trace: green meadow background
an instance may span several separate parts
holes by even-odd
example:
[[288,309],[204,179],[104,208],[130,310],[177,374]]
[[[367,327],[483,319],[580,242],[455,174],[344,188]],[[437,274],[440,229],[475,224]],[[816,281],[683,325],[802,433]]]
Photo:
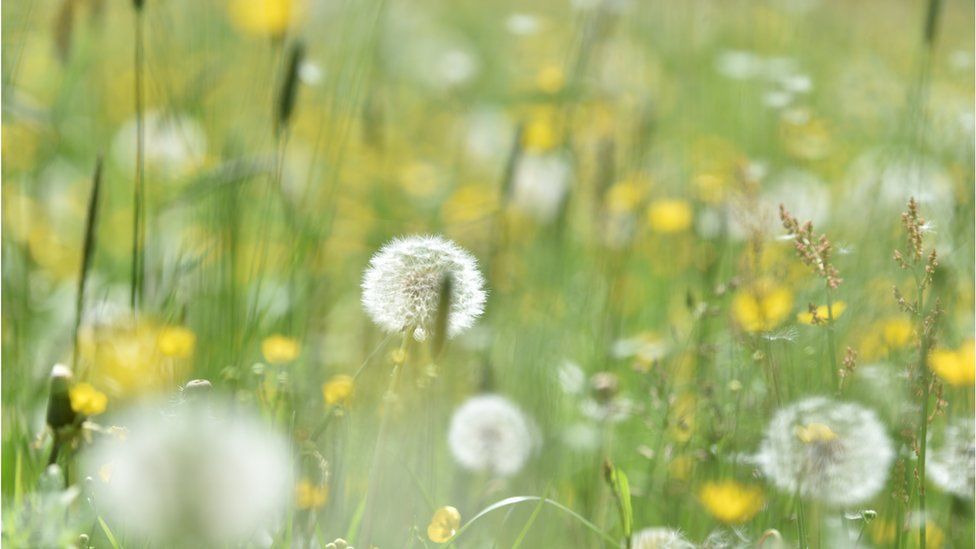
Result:
[[[76,376],[108,396],[107,410],[92,420],[109,427],[114,413],[149,394],[168,394],[195,377],[253,407],[294,441],[300,475],[326,487],[327,502],[289,510],[275,544],[320,546],[341,536],[355,544],[370,481],[379,483],[373,542],[380,547],[437,546],[425,533],[435,508],[454,505],[465,523],[488,505],[510,496],[545,496],[566,506],[621,543],[627,534],[603,468],[608,459],[629,479],[632,528],[673,527],[698,544],[714,533],[750,547],[771,528],[796,547],[795,499],[767,483],[748,461],[778,405],[817,394],[855,401],[879,412],[898,452],[887,487],[861,510],[807,505],[807,546],[844,547],[844,531],[863,529],[862,547],[918,547],[918,526],[905,518],[917,504],[912,441],[920,396],[903,373],[918,363],[917,321],[898,308],[891,287],[914,295],[915,281],[891,257],[905,242],[900,215],[912,195],[929,225],[924,246],[938,250],[939,269],[931,290],[943,306],[934,346],[959,376],[940,380],[930,431],[974,414],[971,349],[974,329],[974,7],[959,0],[497,1],[310,0],[241,2],[145,0],[142,96],[145,111],[160,120],[183,120],[169,136],[146,141],[142,287],[132,313],[134,138],[137,15],[129,2],[100,0],[6,1],[2,8],[2,482],[5,542],[30,547],[30,531],[47,528],[67,543],[85,531],[95,546],[107,547],[106,529],[128,547],[122,525],[92,528],[82,499],[54,519],[36,516],[38,488],[51,443],[43,425],[51,366],[74,363]],[[412,343],[396,403],[382,402],[399,336],[382,334],[361,309],[359,285],[370,256],[394,236],[431,233],[449,237],[478,257],[489,291],[484,317],[435,359],[427,344]],[[485,391],[505,394],[525,411],[537,428],[539,447],[520,473],[506,480],[465,472],[453,463],[445,435],[452,410],[467,397]],[[457,539],[460,547],[602,547],[610,543],[555,507],[521,503],[484,515]],[[842,282],[830,298],[844,305],[831,327],[806,324],[797,316],[826,301],[824,282],[797,258],[774,209],[780,202],[831,239]],[[122,313],[155,330],[179,326],[192,332],[190,349],[162,365],[146,356],[113,354],[94,343],[133,336],[104,326]],[[568,192],[551,220],[534,219],[516,201],[518,165],[532,158],[551,158],[565,170]],[[973,503],[928,486],[928,547],[973,547]],[[700,496],[703,485],[725,479],[762,490],[764,506],[741,521],[722,522]],[[326,406],[321,387],[337,374],[355,375],[353,398],[342,411]],[[104,161],[91,253],[83,252],[94,170],[100,155]],[[293,109],[285,120],[281,99],[297,43],[304,47]],[[274,334],[298,343],[296,355],[276,364],[261,347]],[[382,414],[392,422],[381,474],[369,472]],[[590,377],[604,371],[617,378],[612,397],[591,389]],[[848,347],[858,355],[852,374],[839,376]],[[125,371],[131,383],[105,384],[115,369]],[[77,294],[85,256],[90,262],[82,299]],[[856,515],[867,508],[878,514],[869,524]],[[291,11],[278,25],[273,16],[278,8]]]

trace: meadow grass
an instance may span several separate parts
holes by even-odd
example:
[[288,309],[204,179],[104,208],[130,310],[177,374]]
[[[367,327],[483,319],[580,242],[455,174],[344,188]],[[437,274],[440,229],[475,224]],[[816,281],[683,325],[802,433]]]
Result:
[[[974,283],[974,8],[958,0],[841,2],[832,0],[442,2],[254,0],[208,2],[7,1],[2,7],[2,450],[3,542],[13,547],[167,547],[171,546],[380,547],[973,547]],[[395,282],[426,299],[424,314],[393,327],[409,292],[386,290],[370,306],[361,286],[384,244],[409,235],[442,235],[475,259],[480,277],[458,275],[467,260],[443,251],[388,267]],[[157,472],[186,472],[155,493],[98,460],[117,444],[121,456],[158,456]],[[485,392],[505,397],[481,408],[459,424],[455,411]],[[169,419],[154,438],[135,409],[147,406]],[[460,296],[479,302],[483,307],[455,331]],[[181,514],[133,517],[131,508],[182,509]],[[286,440],[288,464],[264,450]]]

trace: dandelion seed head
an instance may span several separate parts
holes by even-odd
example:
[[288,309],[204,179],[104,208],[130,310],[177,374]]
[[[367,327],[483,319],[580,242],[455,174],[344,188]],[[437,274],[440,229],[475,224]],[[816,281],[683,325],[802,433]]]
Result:
[[693,549],[694,545],[690,542],[678,531],[670,528],[662,527],[653,527],[643,529],[633,534],[630,546],[634,549]]
[[100,511],[130,534],[161,545],[192,543],[214,546],[244,541],[277,517],[290,500],[291,478],[291,456],[284,438],[268,430],[260,420],[217,402],[208,405],[188,403],[169,409],[165,416],[157,407],[136,408],[118,419],[128,428],[124,442],[112,437],[100,440],[85,457],[82,470],[96,479],[95,496]]
[[485,394],[470,398],[455,411],[450,423],[448,438],[450,449],[455,459],[463,468],[474,471],[486,471],[502,477],[512,476],[522,468],[534,448],[534,438],[530,422],[519,408],[507,398],[493,394]]
[[514,208],[540,222],[545,223],[553,221],[558,215],[569,189],[569,182],[571,173],[570,166],[562,156],[557,154],[529,154],[521,158],[514,174],[512,204]]
[[756,458],[759,466],[772,483],[783,491],[791,494],[799,490],[802,495],[835,506],[857,505],[871,498],[883,488],[894,453],[891,442],[884,427],[874,412],[857,404],[834,401],[823,397],[814,397],[799,401],[778,411],[768,426]]
[[384,330],[393,333],[411,329],[415,338],[422,341],[431,331],[437,311],[441,286],[445,276],[452,277],[451,300],[448,317],[448,336],[453,337],[471,327],[483,311],[486,295],[483,276],[478,269],[476,259],[469,253],[451,241],[439,236],[412,236],[391,241],[372,257],[363,277],[362,288],[362,304],[371,319]]
[[961,418],[953,421],[946,427],[939,442],[929,441],[928,460],[928,478],[943,491],[966,499],[972,500],[976,491],[976,423],[971,419]]

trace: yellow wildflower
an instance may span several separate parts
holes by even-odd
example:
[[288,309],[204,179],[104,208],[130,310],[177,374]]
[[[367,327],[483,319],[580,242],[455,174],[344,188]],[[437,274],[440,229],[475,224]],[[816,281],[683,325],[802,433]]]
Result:
[[264,338],[261,347],[262,353],[266,361],[272,364],[284,364],[293,361],[298,357],[300,350],[298,341],[292,338],[277,334]]
[[556,65],[546,65],[537,75],[536,83],[539,89],[546,93],[552,94],[556,93],[562,89],[565,83],[565,76],[562,68]]
[[301,510],[315,509],[323,506],[327,503],[329,492],[327,486],[314,484],[306,480],[302,480],[297,483],[295,490],[296,502],[296,507]]
[[456,533],[460,526],[461,516],[459,512],[456,508],[449,506],[444,506],[437,509],[432,517],[427,529],[428,536],[430,540],[436,543],[444,543],[450,540]]
[[632,212],[640,205],[644,198],[644,194],[646,189],[646,182],[639,178],[628,178],[614,184],[606,191],[605,198],[606,209],[611,213],[618,214],[624,214]]
[[196,338],[195,334],[187,328],[179,326],[169,326],[161,328],[157,340],[157,347],[164,356],[183,359],[188,358],[193,354],[195,348]]
[[69,396],[72,410],[80,414],[88,416],[93,416],[103,413],[106,409],[108,400],[107,396],[88,383],[83,382],[75,385],[69,389]]
[[929,368],[952,386],[971,387],[976,379],[976,352],[974,352],[974,341],[971,339],[963,343],[957,350],[937,349],[932,351],[929,356]]
[[732,480],[706,483],[699,492],[699,498],[705,508],[713,517],[727,524],[740,524],[751,520],[760,510],[765,502],[762,490],[758,487],[745,485]]
[[354,379],[350,376],[341,374],[332,377],[329,381],[322,385],[322,390],[324,399],[327,405],[343,405],[351,398],[354,388]]
[[693,215],[691,205],[686,201],[678,199],[663,199],[652,202],[649,206],[647,212],[648,221],[652,230],[661,233],[676,233],[686,231],[691,227]]
[[498,202],[496,193],[489,185],[466,184],[457,188],[445,202],[442,207],[442,215],[446,223],[450,225],[463,224],[484,219],[496,212]]
[[291,22],[295,6],[294,0],[231,0],[229,7],[229,12],[233,23],[242,30],[255,34],[267,34],[278,36],[284,34]]
[[787,289],[767,281],[762,281],[752,286],[740,289],[734,296],[731,304],[732,314],[737,323],[745,330],[750,332],[769,331],[776,327],[784,321],[792,308],[793,300],[792,293]]
[[884,343],[891,348],[901,348],[907,346],[911,341],[913,333],[913,327],[911,323],[907,318],[901,317],[896,317],[883,323],[882,328],[882,334]]
[[[835,320],[842,315],[846,308],[846,302],[838,300],[832,304],[832,315]],[[816,308],[816,316],[820,323],[826,323],[829,316],[828,313],[828,307],[825,305],[821,305]],[[813,319],[814,315],[808,311],[797,314],[797,320],[802,323],[810,325],[814,324]]]
[[837,438],[837,434],[826,425],[821,423],[810,423],[812,424],[797,426],[794,431],[797,437],[800,441],[807,444],[817,442],[827,442]]
[[555,148],[558,144],[558,135],[552,119],[552,115],[546,110],[534,113],[530,116],[524,127],[522,137],[522,143],[525,150],[534,153],[540,153],[549,151]]

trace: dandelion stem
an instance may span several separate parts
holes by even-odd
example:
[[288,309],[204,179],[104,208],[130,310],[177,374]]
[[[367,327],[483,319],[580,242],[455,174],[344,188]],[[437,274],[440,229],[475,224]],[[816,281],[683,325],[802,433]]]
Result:
[[838,371],[836,356],[836,346],[834,330],[834,324],[833,301],[831,288],[828,282],[826,286],[827,324],[827,334],[828,350],[832,375],[836,375]]
[[375,512],[375,507],[379,488],[381,484],[382,461],[389,430],[389,419],[392,411],[389,409],[393,404],[396,398],[396,388],[400,373],[406,361],[406,356],[411,329],[407,329],[403,333],[402,343],[395,358],[388,387],[383,397],[384,402],[377,439],[374,449],[372,463],[370,469],[370,481],[367,493],[359,546],[370,547],[372,525]]
[[144,158],[145,138],[143,93],[144,63],[144,11],[142,1],[136,0],[134,4],[135,10],[134,65],[134,95],[136,126],[136,141],[135,174],[133,193],[133,210],[132,253],[130,280],[130,305],[134,312],[138,307],[142,298],[142,293],[144,262],[145,217]]
[[805,549],[807,548],[804,514],[804,509],[802,499],[798,488],[795,498],[795,503],[797,518],[797,531],[799,547],[801,549]]

